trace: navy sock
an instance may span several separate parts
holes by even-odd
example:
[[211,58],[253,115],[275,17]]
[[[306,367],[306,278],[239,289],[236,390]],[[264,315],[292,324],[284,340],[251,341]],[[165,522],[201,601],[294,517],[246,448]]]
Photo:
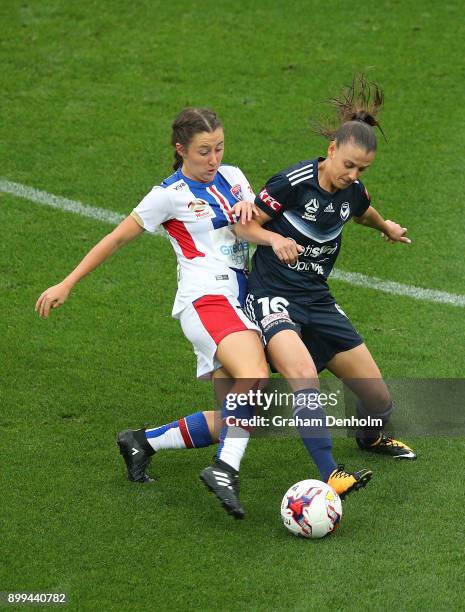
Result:
[[197,412],[186,417],[165,425],[153,428],[147,428],[144,433],[145,443],[154,451],[158,451],[164,449],[198,448],[208,446],[213,443],[205,416],[202,412]]
[[207,447],[213,443],[206,419],[202,411],[187,416],[184,420],[189,434],[195,448]]
[[381,419],[382,425],[377,427],[370,425],[364,426],[357,429],[356,436],[358,438],[365,444],[371,444],[378,440],[389,419],[389,418],[394,408],[392,401],[382,412],[368,412],[363,403],[359,400],[357,403],[357,415],[359,419],[368,419],[369,416],[372,419]]
[[315,419],[314,424],[310,425],[296,425],[305,446],[317,467],[324,482],[328,480],[329,475],[338,467],[332,454],[332,441],[328,430],[326,426],[326,415],[318,401],[319,393],[319,389],[305,389],[294,393],[294,407],[293,412],[294,418],[305,419]]

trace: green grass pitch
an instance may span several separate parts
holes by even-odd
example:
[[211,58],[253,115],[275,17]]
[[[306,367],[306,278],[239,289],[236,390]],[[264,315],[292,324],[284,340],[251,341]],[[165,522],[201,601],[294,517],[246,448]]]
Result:
[[[176,285],[174,256],[166,239],[143,236],[76,287],[69,302],[44,323],[32,312],[36,298],[47,287],[59,281],[111,226],[0,193],[2,236],[0,250],[1,365],[0,374],[0,591],[68,592],[70,610],[454,610],[465,608],[460,583],[464,578],[463,438],[412,438],[420,459],[405,465],[361,455],[350,439],[335,439],[336,458],[354,468],[366,465],[374,469],[373,483],[346,501],[341,529],[332,537],[317,542],[294,539],[283,529],[278,512],[282,495],[293,482],[316,475],[299,440],[254,440],[243,462],[241,497],[248,513],[246,521],[234,523],[200,485],[197,474],[210,461],[213,449],[159,453],[151,471],[160,478],[155,486],[135,486],[127,481],[114,441],[118,430],[145,423],[160,424],[213,404],[210,386],[196,381],[194,355],[170,313]],[[404,283],[463,295],[463,169],[465,61],[462,46],[465,33],[462,2],[380,0],[357,5],[336,0],[281,2],[271,0],[133,1],[4,0],[0,6],[1,118],[2,178],[96,206],[127,214],[152,185],[171,172],[170,121],[187,104],[214,107],[226,123],[226,161],[242,167],[257,190],[271,173],[298,160],[325,153],[325,143],[310,132],[309,120],[321,116],[323,102],[358,70],[365,70],[386,89],[386,106],[381,120],[388,142],[381,139],[377,159],[364,180],[381,214],[409,227],[412,246],[383,244],[375,232],[350,224],[337,268]],[[361,332],[387,378],[462,378],[465,370],[464,308],[395,296],[333,280],[333,293]]]

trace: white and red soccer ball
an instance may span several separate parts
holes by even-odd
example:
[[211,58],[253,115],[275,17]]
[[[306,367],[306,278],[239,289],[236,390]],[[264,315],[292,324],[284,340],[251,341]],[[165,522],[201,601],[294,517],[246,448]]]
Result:
[[342,515],[342,507],[339,495],[327,484],[318,480],[311,479],[301,481],[291,486],[282,499],[281,514],[285,527],[293,534],[306,538],[321,538],[335,531],[339,525]]

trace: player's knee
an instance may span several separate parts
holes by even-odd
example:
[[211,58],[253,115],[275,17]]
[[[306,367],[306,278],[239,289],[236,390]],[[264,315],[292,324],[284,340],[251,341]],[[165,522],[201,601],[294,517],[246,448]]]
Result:
[[316,368],[313,364],[307,362],[307,363],[282,364],[279,370],[282,376],[288,379],[303,380],[314,380],[318,379],[318,374]]
[[257,368],[257,373],[255,377],[258,381],[264,381],[266,385],[269,375],[269,368],[267,363],[264,359],[263,362],[258,365]]
[[370,391],[372,392],[362,399],[363,405],[368,412],[375,413],[382,413],[389,409],[392,404],[392,399],[390,395],[388,390],[378,389]]
[[268,380],[269,373],[267,364],[264,361],[263,363],[251,364],[245,364],[241,367],[236,370],[235,374],[235,378],[244,378],[257,380],[257,384],[263,383],[265,386]]

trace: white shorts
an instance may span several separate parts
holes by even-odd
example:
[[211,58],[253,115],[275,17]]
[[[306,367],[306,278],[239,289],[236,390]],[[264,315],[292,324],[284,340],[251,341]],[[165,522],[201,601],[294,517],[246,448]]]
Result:
[[180,321],[184,334],[192,344],[197,358],[197,377],[210,379],[212,373],[221,366],[216,357],[217,348],[222,339],[232,333],[247,330],[255,330],[259,334],[259,329],[244,313],[237,298],[223,295],[204,295],[185,307],[179,316]]

